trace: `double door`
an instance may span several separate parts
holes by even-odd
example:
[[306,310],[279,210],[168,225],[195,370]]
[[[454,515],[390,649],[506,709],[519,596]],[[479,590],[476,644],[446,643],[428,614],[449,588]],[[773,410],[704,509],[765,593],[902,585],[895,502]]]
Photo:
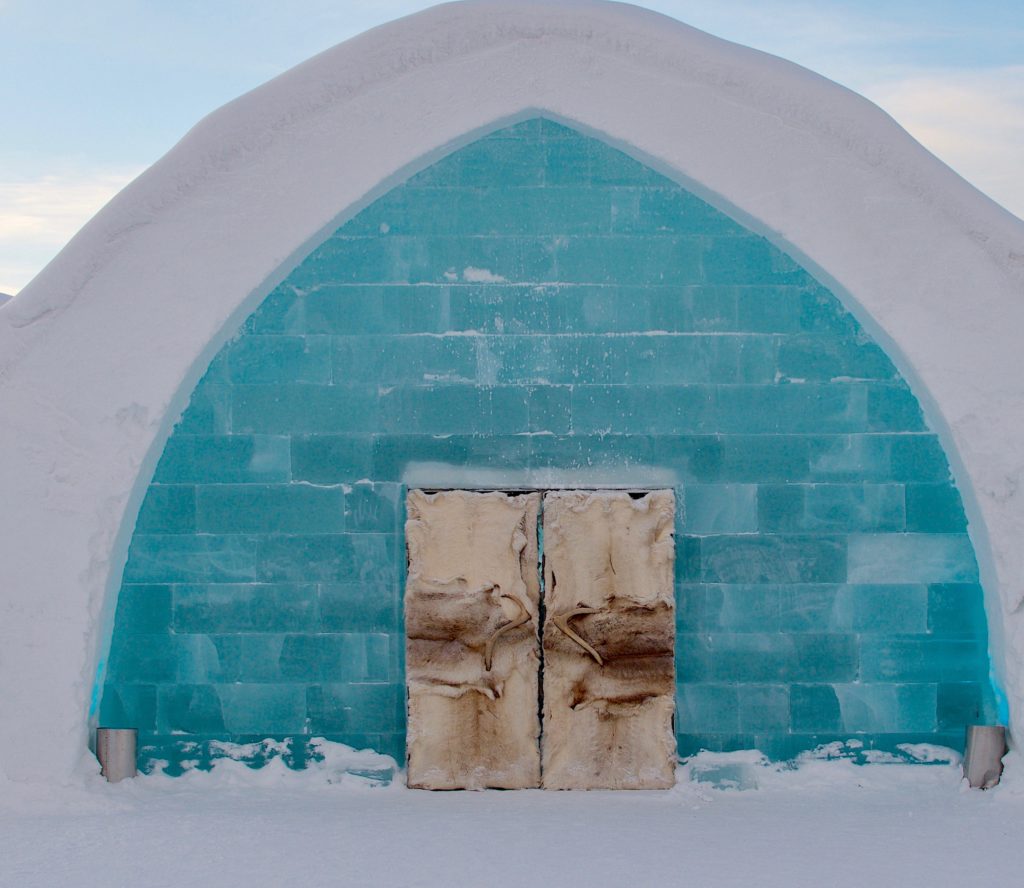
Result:
[[411,490],[408,496],[406,534],[409,560],[405,601],[408,691],[408,784],[413,787],[435,789],[525,788],[570,789],[664,789],[674,783],[674,498],[672,492],[569,491],[526,493]]

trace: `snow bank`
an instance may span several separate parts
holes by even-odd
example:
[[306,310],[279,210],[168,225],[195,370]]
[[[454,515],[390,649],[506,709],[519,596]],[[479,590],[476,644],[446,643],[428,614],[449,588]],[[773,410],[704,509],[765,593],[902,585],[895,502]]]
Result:
[[0,590],[0,770],[15,778],[61,782],[96,771],[85,752],[88,701],[112,623],[112,602],[138,506],[164,441],[206,364],[237,325],[320,238],[404,177],[483,133],[540,111],[627,150],[773,239],[837,292],[892,355],[945,439],[966,504],[988,594],[996,663],[1011,698],[1016,729],[1024,733],[1024,390],[1020,385],[1018,333],[1024,326],[1024,225],[965,183],[866,100],[793,64],[710,37],[652,12],[605,2],[481,2],[445,5],[369,32],[309,61],[208,116],[162,159],[112,200],[0,314]]
[[898,754],[865,749],[858,740],[829,743],[802,754],[790,763],[773,762],[757,750],[724,753],[702,752],[684,762],[678,770],[677,783],[686,789],[688,784],[703,784],[720,790],[795,789],[805,786],[852,783],[858,786],[891,787],[900,780],[912,782],[926,779],[915,774],[920,763],[938,766],[931,778],[947,784],[962,780],[961,757],[956,751],[928,744],[902,744]]
[[157,761],[149,777],[176,780],[182,777],[205,780],[203,775],[215,774],[212,785],[270,785],[296,774],[303,785],[344,783],[382,785],[389,785],[399,773],[399,767],[393,758],[369,749],[360,750],[321,738],[313,738],[302,752],[309,757],[299,769],[289,764],[290,740],[276,741],[271,739],[245,744],[215,741],[210,744],[215,756],[206,768],[197,767],[198,762],[174,762],[175,770],[183,766],[185,774],[168,777],[166,771],[170,763]]

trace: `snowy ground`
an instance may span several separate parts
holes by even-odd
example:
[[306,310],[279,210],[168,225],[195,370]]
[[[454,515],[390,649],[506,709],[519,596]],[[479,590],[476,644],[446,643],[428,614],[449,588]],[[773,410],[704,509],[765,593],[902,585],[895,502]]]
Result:
[[353,776],[328,784],[323,773],[294,774],[272,765],[257,773],[235,764],[181,778],[147,777],[110,786],[97,780],[84,789],[55,790],[0,783],[0,885],[24,888],[63,886],[331,886],[625,886],[858,886],[958,886],[1019,884],[1024,803],[1023,762],[1013,761],[1001,786],[988,792],[965,790],[956,765],[923,766],[813,761],[792,772],[752,765],[750,754],[738,754],[724,772],[758,785],[753,789],[722,789],[693,778],[700,767],[718,767],[713,756],[681,769],[679,786],[667,792],[559,793],[536,791],[435,793],[369,785]]

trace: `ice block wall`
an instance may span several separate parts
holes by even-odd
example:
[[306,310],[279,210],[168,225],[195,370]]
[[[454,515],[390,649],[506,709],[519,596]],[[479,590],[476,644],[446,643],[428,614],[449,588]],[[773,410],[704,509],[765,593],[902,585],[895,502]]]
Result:
[[938,440],[893,364],[833,295],[783,252],[679,185],[598,140],[539,117],[501,130],[453,153],[388,193],[335,232],[293,270],[213,361],[163,453],[138,519],[123,579],[100,712],[101,724],[139,728],[142,767],[206,765],[222,742],[294,737],[294,764],[302,765],[304,740],[318,735],[404,757],[405,697],[401,600],[405,558],[402,506],[406,482],[545,479],[546,485],[591,480],[675,487],[680,517],[676,533],[677,729],[680,752],[757,747],[779,759],[839,738],[889,750],[905,742],[962,743],[963,725],[983,718],[991,704],[982,591],[960,499]]

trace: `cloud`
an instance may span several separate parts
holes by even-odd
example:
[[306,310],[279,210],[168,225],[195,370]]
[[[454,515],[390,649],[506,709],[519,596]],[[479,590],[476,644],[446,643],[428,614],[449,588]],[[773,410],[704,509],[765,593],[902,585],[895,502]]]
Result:
[[46,175],[33,180],[11,181],[0,181],[0,238],[6,240],[14,238],[32,241],[57,241],[63,243],[90,217],[138,173],[134,171],[129,173],[114,172],[82,173],[75,175]]
[[1024,218],[1024,176],[1021,171],[1024,141],[1024,29],[1021,15],[1008,4],[987,2],[963,7],[944,7],[938,15],[921,17],[921,7],[910,3],[866,3],[856,7],[797,0],[650,0],[645,4],[724,37],[784,57],[843,84],[880,105],[916,139],[973,184],[1015,214]]
[[0,180],[0,292],[14,294],[36,274],[91,217],[137,174],[139,170],[78,171],[14,180]]
[[1024,65],[974,70],[942,70],[910,72],[863,85],[860,91],[887,111],[914,137],[963,176],[1015,214],[1024,219],[1024,175],[1022,171],[1022,147],[1024,143]]

